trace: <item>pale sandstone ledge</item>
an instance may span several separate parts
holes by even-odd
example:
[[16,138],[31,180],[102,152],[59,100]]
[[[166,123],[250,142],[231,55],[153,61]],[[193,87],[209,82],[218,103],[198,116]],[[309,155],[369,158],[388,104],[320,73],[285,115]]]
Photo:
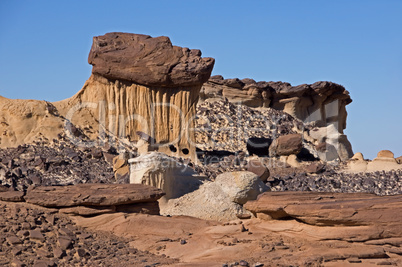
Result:
[[372,172],[383,171],[391,171],[402,170],[402,165],[400,160],[402,157],[395,158],[394,153],[389,150],[382,150],[377,153],[377,157],[372,160],[368,160],[364,158],[363,154],[359,152],[354,155],[351,159],[346,162],[346,166],[341,170],[345,172],[356,173]]

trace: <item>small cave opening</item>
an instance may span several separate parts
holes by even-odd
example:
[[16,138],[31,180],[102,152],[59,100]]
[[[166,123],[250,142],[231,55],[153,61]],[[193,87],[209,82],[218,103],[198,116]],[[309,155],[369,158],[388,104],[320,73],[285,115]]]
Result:
[[170,151],[174,153],[177,152],[177,148],[173,145],[170,145],[169,147]]
[[251,155],[256,155],[260,157],[268,157],[269,155],[269,148],[272,142],[272,139],[268,138],[261,137],[252,137],[247,140],[247,150],[250,156]]
[[319,159],[314,156],[309,150],[303,147],[299,153],[297,154],[297,158],[302,161],[318,161]]
[[189,153],[189,149],[185,148],[183,150],[182,148],[182,153],[186,155],[190,154]]

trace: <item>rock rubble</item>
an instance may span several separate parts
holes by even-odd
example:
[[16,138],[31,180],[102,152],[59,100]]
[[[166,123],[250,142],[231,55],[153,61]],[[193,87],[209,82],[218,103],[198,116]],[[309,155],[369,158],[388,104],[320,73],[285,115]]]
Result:
[[133,248],[126,238],[118,237],[106,232],[97,232],[89,231],[77,225],[64,215],[55,213],[56,211],[28,205],[21,203],[0,202],[0,266],[117,266],[151,266],[155,264],[167,264],[176,262],[163,256],[159,256]]

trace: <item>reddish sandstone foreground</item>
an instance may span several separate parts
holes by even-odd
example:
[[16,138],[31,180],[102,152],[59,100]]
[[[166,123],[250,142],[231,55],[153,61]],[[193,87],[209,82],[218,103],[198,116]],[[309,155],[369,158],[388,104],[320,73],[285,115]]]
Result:
[[266,266],[338,266],[357,265],[366,266],[370,264],[401,266],[402,262],[402,195],[381,197],[369,194],[352,194],[289,192],[263,193],[258,200],[246,203],[246,207],[257,214],[257,218],[224,223],[212,222],[184,216],[167,217],[138,214],[125,214],[119,213],[99,215],[93,218],[74,217],[73,220],[79,225],[92,230],[100,230],[110,232],[118,236],[123,236],[131,240],[130,244],[139,249],[156,254],[164,254],[172,258],[179,259],[183,266],[198,266],[222,266],[222,264],[246,261],[252,266],[257,263],[262,263]]
[[[378,196],[370,194],[353,194],[306,192],[269,192],[260,195],[257,200],[246,203],[246,208],[253,212],[257,218],[239,220],[225,223],[210,221],[184,216],[169,217],[139,213],[125,210],[90,216],[70,215],[65,214],[65,207],[46,208],[25,202],[0,202],[1,215],[0,220],[1,245],[0,250],[0,263],[4,265],[23,266],[66,266],[73,264],[80,266],[109,266],[116,264],[124,266],[220,266],[246,262],[251,266],[348,266],[389,265],[400,266],[402,262],[402,195],[390,196]],[[29,202],[34,203],[43,196],[31,194]],[[114,204],[121,202],[120,198],[116,196]],[[133,193],[133,197],[139,196]]]

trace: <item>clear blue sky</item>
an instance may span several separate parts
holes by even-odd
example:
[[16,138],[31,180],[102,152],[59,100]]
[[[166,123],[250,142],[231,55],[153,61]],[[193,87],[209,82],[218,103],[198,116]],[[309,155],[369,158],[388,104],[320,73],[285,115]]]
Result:
[[366,158],[373,158],[380,149],[390,149],[399,157],[402,153],[402,0],[364,0],[302,1],[298,0],[256,1],[60,1],[14,1],[2,0],[0,6],[0,95],[11,98],[36,99],[54,101],[65,99],[76,93],[90,75],[91,67],[86,61],[92,42],[92,37],[114,31],[148,34],[152,36],[168,35],[175,45],[201,49],[204,56],[214,57],[216,62],[213,74],[220,74],[227,78],[237,77],[242,78],[248,77],[260,80],[289,82],[294,85],[324,80],[340,83],[349,90],[354,101],[348,107],[348,124],[346,132],[355,152],[362,152]]

